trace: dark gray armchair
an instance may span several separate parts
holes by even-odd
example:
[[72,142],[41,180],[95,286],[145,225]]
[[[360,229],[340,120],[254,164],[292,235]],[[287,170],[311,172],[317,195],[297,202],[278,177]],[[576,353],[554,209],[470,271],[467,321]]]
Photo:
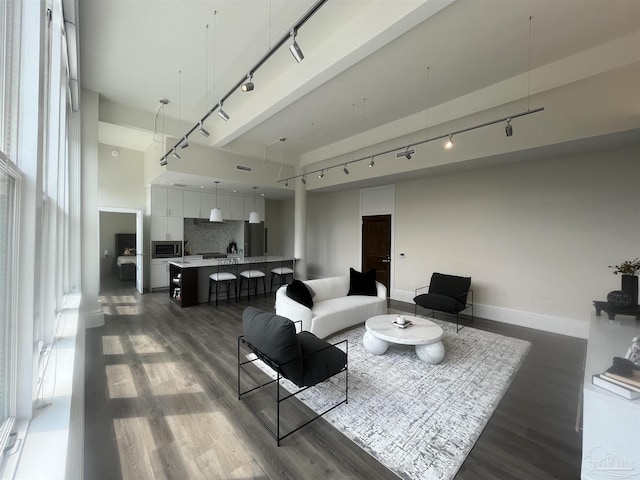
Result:
[[[342,404],[348,402],[348,344],[346,340],[333,344],[319,338],[307,331],[296,332],[296,324],[287,318],[249,306],[243,313],[243,335],[238,338],[238,399],[241,400],[253,393],[261,392],[269,396],[275,403],[276,410],[275,429],[268,423],[262,413],[254,408],[250,400],[246,404],[259,421],[276,440],[279,447],[281,440]],[[345,374],[345,386],[344,399],[311,418],[285,434],[281,433],[280,423],[281,403],[309,388],[342,372]],[[275,372],[275,379],[263,380],[267,376],[252,365],[259,360]],[[280,384],[283,378],[293,382],[299,389],[292,393],[283,389]],[[243,390],[244,385],[241,379],[243,373],[252,380],[251,387]],[[246,355],[253,352],[254,357]]]
[[471,281],[471,277],[466,277],[437,273],[433,273],[430,284],[424,287],[416,288],[414,300],[415,303],[414,312],[417,316],[417,306],[432,310],[434,316],[436,311],[442,312],[455,315],[456,319],[456,333],[463,327],[459,322],[459,314],[466,309],[471,308],[470,323],[473,323],[473,291],[470,287]]

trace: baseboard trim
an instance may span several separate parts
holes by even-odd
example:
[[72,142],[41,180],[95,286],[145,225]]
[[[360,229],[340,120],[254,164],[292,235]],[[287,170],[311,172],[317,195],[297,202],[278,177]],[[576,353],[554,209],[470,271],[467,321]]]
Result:
[[[503,323],[525,327],[563,335],[586,339],[588,338],[589,322],[568,318],[523,311],[488,305],[478,304],[474,304],[474,315],[478,317]],[[414,292],[398,290],[392,290],[391,294],[391,298],[395,300],[413,304]]]

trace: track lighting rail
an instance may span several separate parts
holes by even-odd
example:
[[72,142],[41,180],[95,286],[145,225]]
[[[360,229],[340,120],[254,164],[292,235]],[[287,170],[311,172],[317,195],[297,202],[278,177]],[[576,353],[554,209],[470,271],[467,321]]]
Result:
[[[319,178],[323,178],[325,171],[342,166],[345,174],[348,174],[347,165],[366,160],[370,160],[369,168],[373,166],[375,158],[394,152],[404,150],[408,152],[411,147],[447,138],[451,139],[456,135],[493,125],[504,122],[508,122],[509,127],[513,119],[544,111],[544,107],[540,107],[532,110],[528,110],[491,121],[454,131],[434,137],[411,143],[369,155],[343,162],[330,166],[321,168],[278,180],[278,183],[285,182],[285,189],[290,179],[291,180],[316,173],[320,173]],[[406,157],[410,159],[410,155]]]
[[247,80],[248,76],[252,76],[265,62],[289,40],[293,36],[294,38],[300,28],[329,0],[318,0],[301,16],[299,20],[290,27],[287,31],[267,52],[222,98],[218,100],[215,104],[180,140],[168,151],[164,155],[160,160],[160,165],[166,165],[168,157],[178,148],[185,138],[189,136],[195,131],[200,129],[202,123],[218,109],[236,90],[240,89]]

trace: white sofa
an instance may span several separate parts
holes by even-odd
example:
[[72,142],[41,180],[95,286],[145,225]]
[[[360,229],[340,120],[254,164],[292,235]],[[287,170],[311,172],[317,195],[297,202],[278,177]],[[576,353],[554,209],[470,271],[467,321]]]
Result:
[[376,281],[377,296],[354,295],[348,296],[350,281],[349,276],[309,280],[302,282],[312,290],[313,307],[309,308],[288,297],[286,291],[287,286],[282,286],[276,293],[276,314],[290,319],[294,321],[302,321],[302,330],[309,331],[320,338],[325,338],[334,333],[348,327],[363,323],[370,317],[387,313],[387,288],[382,284]]

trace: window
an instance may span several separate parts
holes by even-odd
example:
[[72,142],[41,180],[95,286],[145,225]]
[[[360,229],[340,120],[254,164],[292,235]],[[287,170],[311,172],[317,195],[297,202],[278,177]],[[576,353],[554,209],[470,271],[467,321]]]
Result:
[[[76,308],[65,300],[71,284],[74,290],[80,281],[78,263],[73,263],[74,271],[70,274],[70,241],[79,246],[80,219],[69,214],[71,199],[79,198],[79,116],[70,106],[69,73],[70,68],[64,31],[65,25],[61,0],[36,1],[0,0],[0,170],[0,478],[11,478],[40,467],[41,450],[37,442],[47,434],[60,435],[59,428],[49,431],[51,418],[59,418],[60,409],[70,408],[71,382],[59,381],[61,373],[74,374],[56,353],[60,325],[66,311]],[[33,425],[38,425],[35,440],[26,441]],[[16,437],[15,448],[4,449],[7,441]],[[36,477],[47,476],[43,470]],[[36,478],[22,474],[23,478]]]
[[17,215],[16,211],[17,187],[16,176],[8,158],[11,134],[10,121],[12,114],[10,102],[11,68],[11,57],[9,50],[12,43],[12,28],[11,16],[12,2],[0,0],[0,133],[0,195],[0,451],[4,448],[14,423],[15,409],[15,346],[16,320],[13,282],[15,278],[14,252]]
[[13,404],[15,399],[13,386],[15,378],[15,365],[13,357],[15,325],[16,317],[14,307],[13,294],[16,290],[12,288],[15,269],[13,262],[14,257],[13,252],[15,245],[14,239],[16,216],[16,178],[10,171],[7,165],[6,157],[0,153],[0,448],[7,440],[13,424],[14,408]]

